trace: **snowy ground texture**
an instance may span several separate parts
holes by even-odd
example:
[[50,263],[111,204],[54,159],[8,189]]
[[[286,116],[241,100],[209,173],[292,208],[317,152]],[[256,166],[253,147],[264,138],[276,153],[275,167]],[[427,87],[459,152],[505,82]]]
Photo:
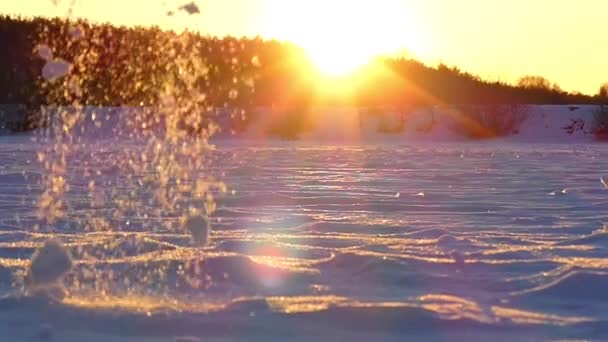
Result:
[[[347,340],[351,341],[394,340],[470,341],[561,340],[608,340],[608,226],[608,191],[599,179],[608,175],[608,146],[601,144],[552,144],[496,142],[391,144],[352,147],[297,143],[252,144],[236,142],[221,144],[213,159],[213,169],[235,192],[219,199],[209,246],[203,249],[192,247],[187,234],[163,229],[177,218],[132,216],[109,231],[84,232],[69,221],[95,209],[110,218],[114,208],[90,208],[85,184],[74,184],[65,199],[72,205],[65,221],[37,232],[32,231],[40,188],[40,168],[35,161],[39,147],[24,137],[12,137],[0,145],[0,281],[0,341],[116,341]],[[26,267],[34,249],[50,236],[65,241],[76,263],[73,273],[64,280],[69,295],[58,305],[40,299],[19,297],[11,283],[15,274]],[[74,158],[80,162],[70,173],[86,167],[97,170],[101,185],[104,177],[121,177],[103,161],[136,145],[115,143],[94,145]]]

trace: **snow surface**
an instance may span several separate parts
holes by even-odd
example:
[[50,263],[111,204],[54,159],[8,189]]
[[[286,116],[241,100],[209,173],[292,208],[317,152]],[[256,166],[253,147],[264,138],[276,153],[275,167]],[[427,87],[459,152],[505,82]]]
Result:
[[[0,336],[11,341],[33,341],[49,335],[56,341],[175,341],[186,338],[208,341],[257,340],[396,340],[504,341],[525,340],[608,340],[608,191],[600,180],[608,176],[608,145],[593,142],[587,135],[571,135],[558,128],[573,115],[569,109],[558,107],[554,125],[533,135],[532,127],[545,127],[542,114],[549,107],[538,107],[539,112],[515,137],[483,141],[378,140],[370,142],[343,139],[337,144],[307,140],[291,142],[272,140],[220,139],[205,174],[214,174],[234,190],[217,199],[218,209],[210,219],[211,230],[207,247],[192,246],[190,233],[168,228],[179,225],[179,216],[142,216],[136,211],[125,211],[123,218],[115,218],[116,201],[93,205],[82,172],[92,169],[97,189],[118,198],[142,186],[125,181],[121,187],[103,188],[126,178],[112,163],[140,147],[136,141],[114,139],[111,144],[104,138],[102,125],[99,141],[83,131],[92,140],[71,152],[66,179],[71,186],[64,199],[68,208],[65,219],[34,232],[42,171],[35,154],[46,146],[44,142],[32,142],[28,136],[0,137]],[[32,255],[49,237],[63,241],[72,258],[73,270],[62,279],[67,293],[61,303],[50,303],[38,297],[22,296],[14,278],[27,269]],[[77,223],[93,214],[107,218],[112,230],[83,231]]]

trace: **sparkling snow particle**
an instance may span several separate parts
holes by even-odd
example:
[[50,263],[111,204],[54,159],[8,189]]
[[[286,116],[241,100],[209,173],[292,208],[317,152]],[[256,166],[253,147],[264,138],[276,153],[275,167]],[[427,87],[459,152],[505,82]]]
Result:
[[256,67],[261,67],[261,65],[260,60],[258,56],[253,56],[251,60],[252,65]]
[[71,64],[62,59],[59,58],[51,60],[47,61],[47,62],[43,68],[42,72],[42,76],[48,81],[53,82],[58,79],[63,77],[69,73],[71,68]]
[[233,100],[238,98],[238,90],[236,89],[231,89],[229,93],[229,98]]
[[566,189],[559,190],[555,190],[549,193],[549,195],[554,196],[559,196],[566,195],[568,194],[570,190],[566,188]]

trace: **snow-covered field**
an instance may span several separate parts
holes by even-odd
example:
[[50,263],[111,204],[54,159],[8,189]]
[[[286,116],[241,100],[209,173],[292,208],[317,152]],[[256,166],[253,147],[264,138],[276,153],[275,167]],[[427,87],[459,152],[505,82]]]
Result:
[[[379,144],[321,144],[317,142],[220,141],[204,173],[215,175],[229,186],[227,194],[217,198],[218,209],[212,218],[209,246],[202,248],[191,245],[189,233],[171,229],[179,218],[170,215],[141,216],[154,210],[125,210],[120,218],[113,216],[119,208],[115,198],[142,189],[133,179],[144,175],[124,175],[110,161],[120,159],[126,151],[140,149],[136,142],[100,141],[72,152],[66,177],[71,186],[64,198],[68,206],[65,219],[34,232],[43,171],[35,155],[43,146],[20,136],[2,138],[0,145],[0,298],[0,341],[117,341],[348,340],[352,341],[393,340],[485,341],[548,340],[608,340],[608,190],[599,179],[608,176],[608,146],[597,143],[525,143],[509,141],[459,142],[387,142]],[[37,297],[20,296],[19,272],[28,268],[30,255],[50,236],[64,241],[74,260],[74,267],[62,282],[67,294],[59,304]],[[80,175],[90,170],[98,188],[114,198],[94,205],[90,190]],[[84,231],[78,222],[103,216],[110,229]]]

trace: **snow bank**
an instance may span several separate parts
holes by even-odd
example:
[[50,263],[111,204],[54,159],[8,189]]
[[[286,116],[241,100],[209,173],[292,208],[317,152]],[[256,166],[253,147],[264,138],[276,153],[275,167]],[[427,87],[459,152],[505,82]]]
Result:
[[[293,137],[307,141],[332,142],[343,142],[422,141],[456,141],[477,140],[481,138],[501,138],[516,142],[589,142],[601,139],[594,133],[595,113],[599,107],[591,105],[531,105],[529,106],[467,106],[440,106],[419,108],[408,112],[389,110],[371,114],[354,107],[333,107],[317,108],[307,113],[307,121],[301,131]],[[162,120],[152,128],[138,125],[133,118],[146,112],[146,108],[100,107],[85,107],[82,118],[71,131],[71,136],[82,139],[132,138],[138,135],[138,131],[151,129],[163,133]],[[218,136],[222,138],[244,138],[257,140],[272,138],[271,127],[283,114],[269,108],[258,108],[249,112],[249,122],[244,132],[233,134],[229,119],[221,116],[217,119],[222,131]],[[57,114],[62,108],[43,108],[43,114],[50,123],[47,128],[40,131],[49,136],[58,131],[50,128],[63,125]]]
[[[379,114],[367,114],[358,108],[326,108],[317,111],[314,120],[314,127],[300,136],[303,140],[358,141],[409,140],[440,141],[450,141],[475,140],[481,138],[504,138],[515,141],[553,142],[576,141],[597,141],[594,131],[594,114],[598,107],[590,105],[581,106],[531,105],[530,106],[498,107],[482,107],[437,106],[417,109],[410,112],[403,112],[386,110]],[[248,133],[259,138],[266,122],[260,118]]]

